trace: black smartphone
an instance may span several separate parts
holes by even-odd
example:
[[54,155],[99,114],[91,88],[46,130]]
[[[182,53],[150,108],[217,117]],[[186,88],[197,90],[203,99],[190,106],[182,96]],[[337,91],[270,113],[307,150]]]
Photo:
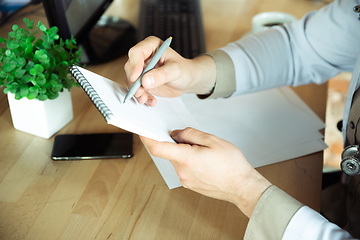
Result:
[[133,155],[133,133],[112,133],[90,134],[64,134],[55,136],[52,152],[52,160],[74,160],[97,159],[131,158]]

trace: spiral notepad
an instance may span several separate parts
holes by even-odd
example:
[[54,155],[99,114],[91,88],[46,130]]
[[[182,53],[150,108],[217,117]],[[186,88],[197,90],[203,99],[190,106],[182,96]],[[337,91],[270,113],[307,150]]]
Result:
[[[157,103],[155,107],[150,107],[137,103],[135,99],[129,100],[124,105],[123,101],[128,91],[126,87],[83,68],[76,66],[71,66],[70,71],[82,88],[105,119],[107,123],[142,136],[154,139],[158,141],[163,141],[174,142],[170,136],[170,132],[175,129],[184,129],[188,126],[198,128],[198,126],[180,98],[165,98],[157,97]],[[152,157],[155,163],[169,188],[172,188],[181,186],[180,182],[175,170],[168,160]]]
[[104,103],[95,90],[92,86],[84,76],[77,66],[73,65],[70,69],[70,71],[73,76],[80,85],[84,90],[96,107],[103,116],[104,117],[107,122],[113,114],[111,111]]
[[128,131],[160,141],[173,141],[168,133],[175,129],[185,128],[188,126],[198,126],[195,122],[180,98],[159,98],[155,107],[149,107],[145,105],[139,104],[134,99],[125,103],[122,102],[128,91],[126,87],[83,68],[74,65],[69,69],[76,80],[108,123]]

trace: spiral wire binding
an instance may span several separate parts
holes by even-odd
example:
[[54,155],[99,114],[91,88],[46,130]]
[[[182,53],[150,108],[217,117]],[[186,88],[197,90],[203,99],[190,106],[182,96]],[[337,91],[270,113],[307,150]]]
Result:
[[113,115],[111,111],[105,104],[97,93],[78,68],[74,65],[73,64],[70,68],[70,72],[87,94],[88,96],[105,119],[106,121],[110,121],[110,116],[114,116]]

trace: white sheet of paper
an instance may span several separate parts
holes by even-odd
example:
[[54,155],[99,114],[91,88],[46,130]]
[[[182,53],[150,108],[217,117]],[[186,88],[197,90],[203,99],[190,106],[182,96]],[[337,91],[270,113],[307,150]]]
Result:
[[318,152],[327,148],[328,146],[324,143],[323,139],[316,139],[312,140],[308,140],[301,143],[293,144],[285,147],[275,152],[270,154],[264,159],[254,159],[251,163],[252,166],[256,168],[262,166],[268,165],[291,159],[292,159],[310,154]]
[[[284,147],[292,148],[292,146],[300,142],[317,140],[323,137],[318,131],[326,126],[312,111],[290,88],[284,88],[282,89],[274,89],[266,91],[224,99],[199,100],[195,95],[186,95],[182,96],[183,101],[193,116],[200,126],[200,130],[211,133],[232,143],[240,149],[248,161],[254,166],[259,167],[279,161],[289,160],[293,157],[283,151]],[[315,151],[312,149],[300,148],[292,155],[295,157],[308,154]],[[316,144],[318,151],[323,150],[325,146]],[[267,156],[272,156],[273,160],[267,160]]]

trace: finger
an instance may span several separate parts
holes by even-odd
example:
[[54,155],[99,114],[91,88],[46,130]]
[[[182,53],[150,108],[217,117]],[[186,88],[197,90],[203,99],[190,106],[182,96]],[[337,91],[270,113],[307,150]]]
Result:
[[137,99],[138,98],[142,96],[144,93],[145,95],[145,90],[141,85],[134,95]]
[[[157,101],[155,97],[151,94],[145,91],[143,87],[141,86],[134,95],[134,96],[140,104],[139,99],[139,98],[143,96],[143,99],[143,100],[140,101],[148,106],[152,107],[156,105]],[[125,82],[130,88],[133,83],[129,83],[129,82],[126,76],[125,77]],[[144,96],[142,95],[146,95]]]
[[183,130],[175,130],[171,132],[171,137],[178,143],[184,143],[188,144],[195,145],[210,147],[212,144],[214,137],[213,135],[206,133],[190,127],[188,127]]
[[147,60],[155,53],[157,48],[162,44],[162,40],[158,38],[154,37],[148,37],[130,49],[128,53],[129,59],[129,65],[127,70],[130,73],[129,80],[134,83],[141,74],[144,68],[144,66]]
[[129,60],[125,63],[124,68],[126,76],[125,74],[125,80],[126,84],[130,87],[132,84],[133,83],[129,81],[129,79],[131,75],[132,72],[131,71],[130,60],[128,59]]
[[156,105],[157,101],[156,99],[152,94],[148,93],[147,92],[148,99],[145,104],[148,106],[153,107]]
[[152,155],[161,158],[170,160],[173,164],[179,162],[183,161],[183,160],[188,154],[190,150],[191,146],[189,145],[183,144],[179,144],[168,142],[159,142],[155,140],[140,136],[141,141],[142,141]]
[[138,97],[137,98],[138,103],[141,104],[145,104],[147,102],[148,98],[147,94],[145,92],[144,94]]

